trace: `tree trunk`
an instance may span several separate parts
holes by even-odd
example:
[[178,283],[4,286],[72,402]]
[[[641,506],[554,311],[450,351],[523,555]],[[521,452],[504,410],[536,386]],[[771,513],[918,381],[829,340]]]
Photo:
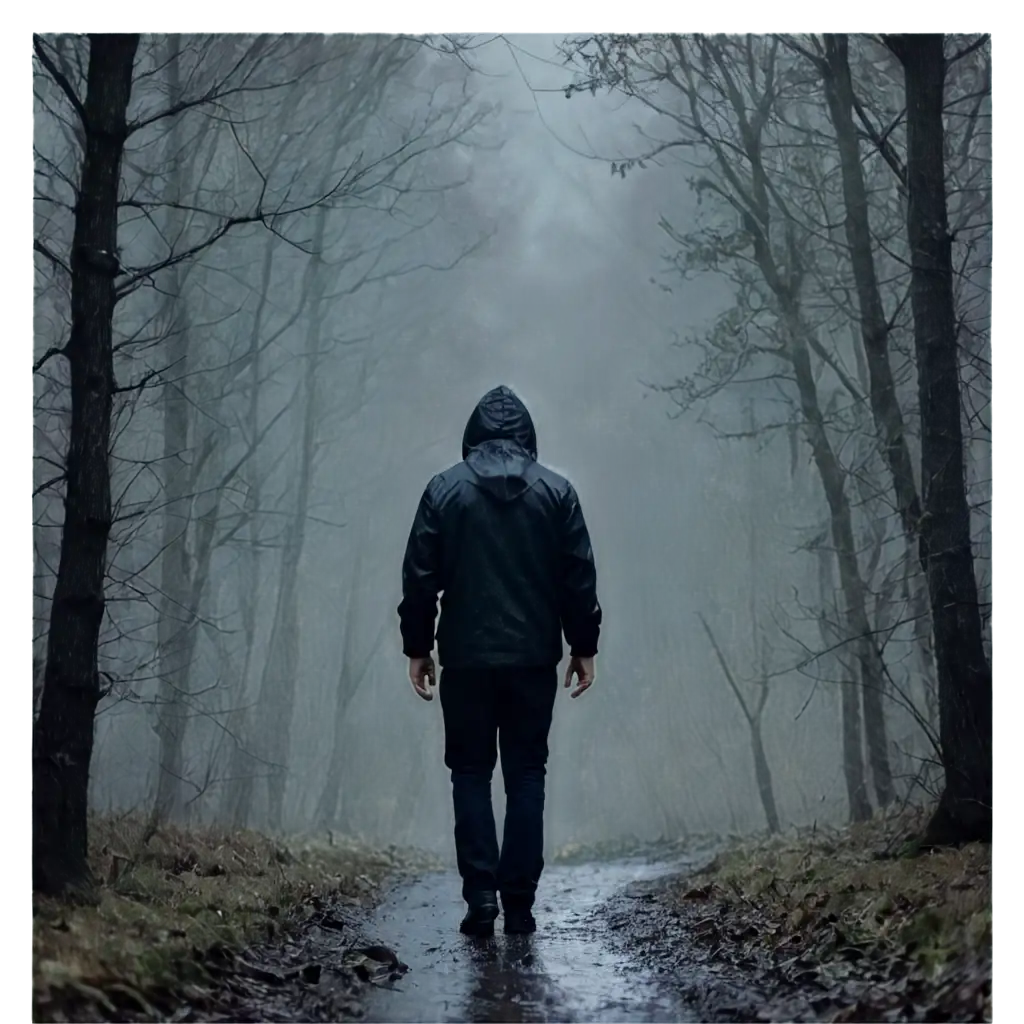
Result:
[[[183,747],[187,721],[188,660],[185,641],[195,609],[189,606],[190,571],[187,541],[190,513],[188,460],[190,412],[184,389],[188,374],[188,322],[182,294],[183,273],[180,263],[168,269],[164,305],[168,336],[164,346],[169,379],[162,384],[163,448],[161,463],[164,502],[161,543],[161,590],[158,624],[158,652],[159,678],[155,730],[159,738],[159,770],[154,810],[159,821],[178,818],[182,810]],[[167,135],[167,201],[170,205],[166,237],[173,241],[179,238],[185,221],[181,211],[173,207],[182,201],[182,183],[180,118],[175,119]],[[180,36],[169,36],[168,103],[173,104],[180,100]]]
[[855,644],[860,667],[865,719],[864,724],[874,787],[879,804],[885,807],[894,797],[884,710],[884,664],[869,623],[866,590],[859,568],[848,495],[845,488],[845,474],[833,450],[822,413],[810,355],[809,330],[803,320],[799,296],[804,269],[793,224],[787,222],[786,245],[789,266],[784,274],[777,263],[767,232],[770,219],[770,208],[759,146],[753,138],[747,138],[745,148],[754,170],[753,206],[744,213],[744,225],[751,238],[756,263],[776,299],[786,343],[786,355],[793,368],[803,420],[802,427],[823,486],[830,511],[832,537],[838,559],[849,639]]
[[825,665],[834,664],[838,670],[841,701],[842,764],[848,799],[849,813],[851,822],[864,821],[871,817],[872,809],[868,795],[863,761],[859,690],[844,662],[845,660],[835,649],[841,638],[836,628],[829,620],[828,610],[835,607],[832,571],[832,552],[824,543],[827,530],[814,549],[818,559],[819,602],[821,607],[819,615],[819,631],[826,650],[833,651],[825,660]]
[[[260,468],[255,466],[246,497],[248,543],[242,554],[243,592],[240,598],[245,649],[238,699],[241,704],[246,692],[255,645],[257,601],[261,575],[260,565],[262,533]],[[247,726],[251,719],[240,706],[230,717],[230,727],[234,741],[230,758],[229,781],[225,802],[227,818],[236,829],[249,825],[257,764],[250,751],[253,739]],[[248,421],[250,438],[257,438],[260,428],[262,327],[273,275],[274,258],[278,241],[277,236],[269,234],[266,240],[261,271],[260,290],[251,333],[248,357],[251,381],[249,394]]]
[[268,804],[266,822],[274,830],[281,828],[283,816],[283,800],[298,658],[299,628],[297,602],[298,568],[302,552],[309,483],[306,460],[301,458],[295,485],[296,507],[285,529],[271,631],[250,727],[245,731],[246,747],[236,746],[232,760],[230,813],[236,828],[252,823],[257,771],[267,780]]
[[[323,255],[330,207],[322,205],[317,209],[311,244],[312,251],[302,282],[302,301],[309,303],[309,320],[303,357],[305,361],[300,401],[303,415],[293,512],[285,531],[276,604],[266,664],[261,679],[254,716],[253,738],[267,764],[268,826],[275,831],[282,827],[291,729],[295,704],[300,643],[300,622],[298,612],[298,570],[304,546],[317,443],[318,403],[318,376],[321,359],[325,310],[324,299],[328,283]],[[328,165],[332,167],[342,149],[344,136],[337,135]],[[248,797],[239,809],[247,815],[252,798],[252,781],[247,784]],[[320,182],[325,192],[330,186],[331,175],[329,171]]]
[[[845,228],[859,305],[861,338],[868,371],[868,390],[874,423],[891,476],[898,511],[908,540],[918,548],[918,559],[924,564],[920,533],[921,503],[888,353],[889,326],[885,314],[875,270],[868,202],[854,113],[854,94],[848,58],[848,38],[844,35],[825,35],[825,59],[821,62],[826,96],[840,157],[846,217]],[[931,673],[931,646],[925,636],[918,636],[920,670],[928,677]],[[922,611],[920,603],[915,601],[915,613]],[[920,588],[913,588],[915,600],[920,594]],[[928,678],[922,681],[927,693]]]
[[843,766],[848,798],[849,813],[851,822],[867,821],[873,814],[868,792],[862,754],[862,735],[861,712],[859,696],[860,690],[851,671],[840,680],[841,694]]
[[778,800],[775,795],[775,780],[772,775],[765,744],[765,711],[771,691],[771,675],[773,652],[767,637],[762,636],[760,644],[760,663],[758,667],[758,703],[748,718],[751,728],[751,753],[754,763],[754,774],[769,836],[775,836],[782,826],[778,814]]
[[99,699],[98,640],[105,607],[104,590],[107,544],[111,523],[109,448],[113,388],[112,322],[116,298],[118,202],[121,163],[127,131],[126,113],[131,94],[133,65],[139,41],[138,34],[91,35],[84,114],[85,144],[71,255],[71,330],[66,348],[71,380],[71,429],[66,461],[66,493],[60,557],[48,635],[44,690],[34,736],[33,763],[33,884],[36,891],[52,894],[89,889],[92,881],[87,858],[88,787],[96,707]]
[[992,839],[992,670],[985,653],[970,532],[970,514],[965,481],[958,347],[944,173],[944,130],[943,121],[945,66],[942,34],[889,36],[890,45],[904,67],[907,113],[908,235],[911,253],[911,293],[918,374],[922,443],[923,517],[921,521],[922,550],[932,612],[939,693],[939,729],[946,786],[924,837],[929,845]]
[[773,787],[773,780],[764,749],[761,732],[762,715],[769,693],[767,675],[762,676],[756,706],[752,709],[747,703],[725,658],[720,646],[704,616],[698,613],[700,619],[724,675],[738,703],[750,730],[756,782],[769,829],[773,833],[779,831],[779,821]]
[[895,796],[890,765],[884,705],[885,668],[867,615],[867,594],[858,563],[849,499],[845,489],[844,474],[829,440],[820,407],[809,354],[798,311],[791,306],[783,311],[790,342],[790,353],[799,392],[806,436],[823,485],[830,511],[831,533],[837,556],[849,634],[858,658],[864,709],[864,729],[877,803],[884,808]]
[[927,580],[918,569],[919,563],[915,558],[916,552],[908,551],[906,558],[907,570],[904,582],[906,599],[913,618],[916,656],[925,719],[933,731],[937,731],[939,718],[938,713],[936,670],[933,643],[933,634]]
[[[267,826],[276,831],[282,828],[291,727],[294,711],[300,643],[300,627],[298,611],[298,573],[304,547],[316,443],[318,373],[323,321],[322,297],[326,285],[320,257],[316,254],[310,258],[308,273],[311,307],[304,356],[305,363],[299,405],[302,410],[302,427],[294,488],[295,504],[284,534],[277,594],[267,658],[261,677],[255,712],[254,741],[266,763],[267,797]],[[314,252],[318,254],[323,246],[326,209],[320,208],[313,242]]]
[[[207,408],[210,426],[201,446],[202,471],[191,477],[190,489],[193,493],[194,539],[195,552],[191,560],[187,601],[181,612],[181,652],[182,680],[178,688],[181,704],[180,732],[177,745],[177,763],[180,769],[183,764],[183,745],[189,719],[188,700],[195,691],[191,680],[196,664],[196,650],[199,644],[199,625],[208,611],[214,552],[220,523],[220,502],[224,472],[224,460],[230,440],[229,434],[217,421],[211,402]],[[206,780],[198,783],[179,769],[178,784],[171,792],[177,797],[181,792],[181,782],[187,781],[189,789],[205,793],[215,764],[207,758]]]
[[756,780],[769,831],[774,834],[780,831],[780,823],[774,795],[773,781],[769,765],[765,753],[761,732],[761,719],[759,714],[749,720]]
[[[298,504],[294,520],[286,531],[290,535],[283,546],[278,595],[270,641],[268,657],[261,679],[257,709],[257,743],[266,762],[267,804],[267,826],[274,831],[280,831],[283,825],[284,803],[292,721],[294,712],[299,646],[299,627],[297,581],[304,539],[304,524],[308,499],[303,500],[300,482]],[[297,524],[301,514],[302,526]]]
[[[335,825],[338,812],[340,794],[343,781],[344,750],[343,737],[348,708],[362,675],[357,681],[353,653],[355,642],[356,606],[359,591],[364,548],[357,537],[354,541],[354,565],[352,569],[348,594],[341,653],[331,753],[323,786],[314,813],[314,823],[317,828],[328,829]],[[363,673],[368,665],[369,658],[363,667]]]
[[859,305],[861,337],[867,364],[870,406],[885,460],[891,474],[898,510],[908,537],[917,538],[920,515],[920,500],[902,414],[895,388],[888,351],[889,327],[879,289],[874,261],[868,202],[854,117],[854,96],[848,60],[848,44],[846,35],[825,35],[826,57],[822,64],[826,98],[837,140],[846,213],[845,230]]

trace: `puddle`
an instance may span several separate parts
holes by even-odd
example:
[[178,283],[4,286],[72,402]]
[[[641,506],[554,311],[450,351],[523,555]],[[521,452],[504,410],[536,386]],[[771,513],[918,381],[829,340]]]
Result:
[[532,936],[503,936],[499,917],[493,939],[463,937],[457,929],[464,911],[458,877],[450,873],[427,876],[395,891],[376,913],[372,928],[375,939],[395,949],[411,970],[400,979],[366,994],[364,1020],[398,1022],[424,1021],[534,1022],[551,1021],[696,1021],[700,1017],[630,955],[613,950],[603,929],[592,922],[592,911],[629,885],[649,881],[685,867],[686,862],[651,863],[635,860],[546,868],[535,909],[539,930]]

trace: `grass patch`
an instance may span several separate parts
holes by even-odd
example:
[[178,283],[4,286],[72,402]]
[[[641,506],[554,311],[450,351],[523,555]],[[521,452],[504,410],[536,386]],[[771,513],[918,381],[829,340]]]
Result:
[[[974,843],[958,849],[937,850],[913,857],[901,855],[908,836],[921,831],[925,819],[922,811],[913,811],[890,817],[881,817],[840,830],[805,832],[736,846],[723,853],[696,879],[698,888],[710,881],[719,900],[738,907],[755,904],[775,919],[780,937],[797,932],[808,933],[827,925],[849,946],[868,944],[887,950],[907,952],[926,965],[937,967],[964,952],[991,952],[991,847]],[[692,881],[685,884],[687,892],[695,889]]]
[[763,1019],[991,1021],[992,922],[990,845],[975,844],[909,856],[909,838],[924,830],[925,811],[915,810],[877,818],[845,829],[808,831],[735,844],[718,855],[705,870],[673,882],[668,894],[692,934],[713,946],[713,956],[758,965],[760,976],[771,978],[800,1003],[784,1003],[763,1010]]
[[[113,818],[97,816],[90,822],[90,863],[98,885],[97,902],[91,906],[73,906],[50,898],[34,897],[33,959],[34,963],[33,1006],[35,1019],[98,1019],[93,1014],[122,1019],[160,1019],[156,1007],[166,1006],[172,994],[200,989],[207,979],[202,960],[211,949],[237,949],[257,940],[271,938],[303,920],[328,897],[369,905],[380,882],[402,864],[397,850],[377,850],[352,840],[283,843],[252,831],[164,826],[155,829],[144,817],[131,815]],[[89,1006],[85,1017],[67,1016],[77,1007]]]

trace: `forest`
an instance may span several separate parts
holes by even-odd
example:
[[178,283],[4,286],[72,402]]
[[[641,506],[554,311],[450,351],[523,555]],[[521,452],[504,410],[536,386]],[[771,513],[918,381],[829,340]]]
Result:
[[916,814],[909,839],[917,858],[992,842],[991,45],[989,35],[660,35],[531,36],[36,34],[33,38],[34,195],[32,888],[39,898],[95,905],[104,887],[94,840],[113,820],[137,822],[140,850],[166,830],[251,831],[283,843],[341,837],[450,859],[452,817],[440,717],[410,698],[398,629],[402,555],[418,497],[431,476],[459,459],[465,421],[483,392],[506,383],[524,399],[537,426],[540,460],[572,479],[590,523],[605,621],[594,693],[555,712],[548,777],[546,840],[552,859],[613,847],[863,827]]

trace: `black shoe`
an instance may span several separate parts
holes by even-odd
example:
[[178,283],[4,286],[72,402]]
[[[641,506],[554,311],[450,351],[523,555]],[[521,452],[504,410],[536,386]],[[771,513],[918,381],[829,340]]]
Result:
[[460,925],[460,931],[464,934],[482,937],[493,936],[494,922],[499,912],[496,896],[492,893],[482,893],[471,901],[467,912]]
[[506,907],[504,911],[504,930],[506,934],[524,935],[534,933],[536,929],[536,921],[530,909],[526,908],[510,908]]

